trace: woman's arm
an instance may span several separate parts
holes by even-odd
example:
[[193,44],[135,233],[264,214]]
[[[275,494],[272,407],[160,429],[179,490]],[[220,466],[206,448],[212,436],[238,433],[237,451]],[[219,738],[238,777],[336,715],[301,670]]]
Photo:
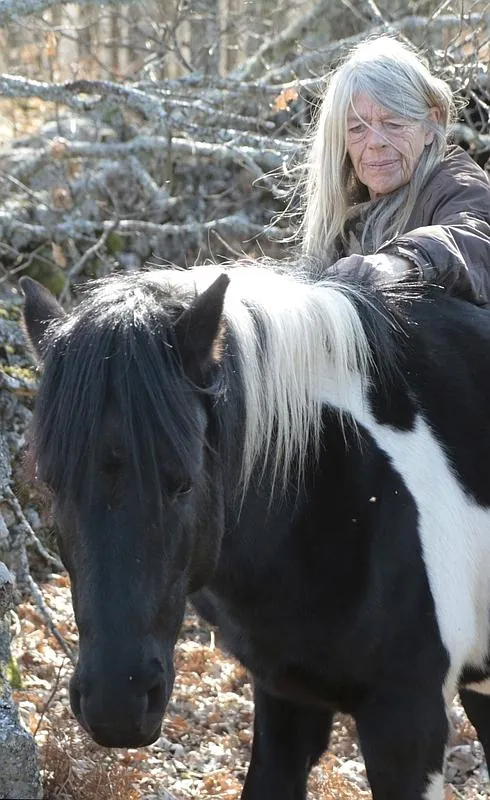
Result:
[[475,172],[445,175],[443,180],[435,181],[431,197],[435,202],[430,224],[408,232],[379,249],[378,254],[392,254],[407,259],[419,267],[424,281],[443,286],[452,293],[466,298],[479,305],[490,303],[490,184],[485,173],[475,165]]

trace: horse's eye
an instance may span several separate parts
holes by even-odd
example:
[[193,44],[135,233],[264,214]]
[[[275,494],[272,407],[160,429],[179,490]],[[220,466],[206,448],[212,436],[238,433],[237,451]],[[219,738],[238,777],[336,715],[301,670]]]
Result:
[[178,499],[187,495],[192,491],[193,487],[191,480],[183,480],[175,485],[172,490],[171,495],[172,501]]
[[103,472],[107,475],[114,475],[120,472],[123,466],[123,461],[121,457],[115,456],[110,456],[103,460],[101,467]]

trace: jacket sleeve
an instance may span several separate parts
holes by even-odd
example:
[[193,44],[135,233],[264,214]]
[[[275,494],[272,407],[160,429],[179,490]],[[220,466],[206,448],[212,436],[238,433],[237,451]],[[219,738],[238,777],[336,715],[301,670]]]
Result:
[[490,183],[482,169],[479,173],[452,175],[450,180],[437,183],[433,187],[434,193],[440,191],[440,197],[436,202],[430,225],[414,229],[381,247],[379,252],[391,252],[409,259],[420,268],[423,279],[430,283],[443,286],[452,293],[463,297],[479,305],[490,303]]

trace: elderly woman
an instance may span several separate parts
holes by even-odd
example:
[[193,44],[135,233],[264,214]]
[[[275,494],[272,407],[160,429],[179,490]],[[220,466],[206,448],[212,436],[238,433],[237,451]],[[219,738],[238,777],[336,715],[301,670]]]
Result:
[[332,75],[322,103],[307,163],[306,207],[303,228],[303,246],[306,253],[332,265],[344,257],[359,258],[384,272],[394,275],[416,271],[423,280],[446,287],[451,292],[480,305],[490,303],[490,184],[487,174],[459,147],[448,147],[447,134],[455,110],[451,90],[445,82],[433,76],[420,58],[408,47],[388,36],[361,43],[349,57]]

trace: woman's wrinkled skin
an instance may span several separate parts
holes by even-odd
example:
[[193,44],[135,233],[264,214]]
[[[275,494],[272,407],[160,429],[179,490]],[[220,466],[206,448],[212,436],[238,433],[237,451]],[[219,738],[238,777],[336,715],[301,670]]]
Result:
[[[434,138],[434,130],[426,121],[414,122],[398,115],[375,103],[367,93],[359,93],[354,99],[347,120],[347,150],[359,181],[367,187],[372,201],[394,191],[408,183],[419,161],[425,146],[431,144]],[[433,108],[429,112],[427,121],[437,122],[437,109]]]

